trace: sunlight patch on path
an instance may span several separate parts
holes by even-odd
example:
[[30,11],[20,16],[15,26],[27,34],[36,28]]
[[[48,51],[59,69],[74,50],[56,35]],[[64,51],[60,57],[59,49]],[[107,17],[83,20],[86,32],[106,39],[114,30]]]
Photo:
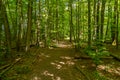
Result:
[[56,66],[56,69],[61,69],[62,67],[62,65],[52,62],[49,64]]
[[[71,66],[75,64],[72,60],[72,57],[64,56],[59,57],[62,59],[60,61],[56,61],[49,63],[54,66],[55,66],[56,69],[64,69],[64,67]],[[67,69],[66,67],[65,69]]]
[[41,78],[36,76],[32,79],[30,80],[41,80]]
[[59,58],[68,60],[72,59],[72,57],[66,56],[62,56]]
[[104,70],[112,74],[116,74],[120,76],[120,67],[116,68],[113,68],[112,65],[99,65],[98,68],[98,70]]
[[48,71],[46,70],[41,74],[47,77],[51,77],[52,80],[61,80],[61,78],[62,77],[56,76]]

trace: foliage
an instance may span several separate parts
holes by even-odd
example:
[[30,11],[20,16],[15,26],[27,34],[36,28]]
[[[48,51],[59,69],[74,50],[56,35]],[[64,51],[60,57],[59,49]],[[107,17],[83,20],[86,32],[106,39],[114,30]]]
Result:
[[93,74],[93,75],[95,79],[93,80],[109,80],[107,78],[101,75],[98,71],[94,71]]
[[30,72],[31,70],[30,66],[26,65],[21,65],[23,66],[17,66],[15,69],[16,73],[19,74],[26,74]]
[[98,65],[101,63],[101,59],[100,58],[107,56],[111,55],[110,54],[105,47],[106,46],[103,46],[99,47],[101,46],[97,47],[96,46],[92,48],[88,47],[84,50],[87,55],[90,56],[95,64]]

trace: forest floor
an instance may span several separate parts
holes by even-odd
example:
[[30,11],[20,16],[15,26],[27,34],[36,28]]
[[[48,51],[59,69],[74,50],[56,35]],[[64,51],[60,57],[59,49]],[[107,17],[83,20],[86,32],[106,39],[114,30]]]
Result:
[[[97,68],[91,59],[76,59],[74,58],[76,54],[82,54],[80,53],[76,53],[73,47],[72,48],[70,43],[64,44],[66,43],[62,43],[58,46],[60,47],[52,48],[40,48],[32,47],[30,51],[30,53],[23,53],[24,55],[20,55],[17,57],[21,60],[15,64],[9,71],[7,71],[2,80],[120,80],[120,62],[114,59],[103,59],[101,64],[98,65]],[[120,48],[119,51],[113,50],[111,50],[112,53],[119,54],[120,57]],[[20,53],[21,54],[22,54],[22,52]]]

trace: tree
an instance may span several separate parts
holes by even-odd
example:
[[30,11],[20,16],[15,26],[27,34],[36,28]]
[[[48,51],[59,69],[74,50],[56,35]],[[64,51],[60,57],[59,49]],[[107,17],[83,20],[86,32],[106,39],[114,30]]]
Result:
[[3,19],[4,28],[5,32],[6,42],[7,52],[11,52],[11,36],[9,24],[8,20],[8,16],[6,10],[6,8],[2,0],[0,0],[2,11],[1,9],[1,14],[4,16],[2,17]]
[[69,20],[70,32],[69,31],[70,34],[70,42],[72,42],[72,37],[73,27],[72,29],[73,25],[73,15],[72,6],[73,0],[69,0],[69,13],[70,15],[69,16],[70,20],[69,18],[70,22]]
[[100,18],[100,0],[97,0],[97,8],[96,21],[97,28],[96,31],[96,38],[98,42],[99,40],[99,38],[100,34],[99,36],[100,32],[100,22],[99,24]]
[[106,0],[102,0],[102,4],[101,11],[101,21],[100,34],[101,34],[100,39],[103,40],[103,35],[104,23],[104,13],[105,15],[104,11],[105,13],[105,8]]
[[29,0],[28,5],[28,18],[27,27],[26,40],[26,51],[28,51],[30,47],[30,43],[31,37],[30,38],[31,34],[32,22],[32,6],[33,8],[32,4],[33,6],[33,1],[31,0]]
[[[2,43],[1,45],[2,39],[2,27],[3,21],[2,23],[2,18],[0,15],[0,20],[1,21],[0,24],[0,37],[1,35],[0,40],[0,50],[2,45]],[[1,13],[2,7],[0,2],[0,14],[1,15],[2,15],[2,11]]]
[[22,28],[23,20],[23,15],[22,11],[23,13],[22,8],[22,0],[18,0],[18,6],[19,4],[18,9],[19,17],[18,21],[19,19],[18,28],[17,41],[16,45],[17,49],[17,51],[19,51],[21,46],[21,38],[22,40],[21,35]]
[[88,46],[91,47],[91,10],[90,5],[91,7],[91,2],[92,1],[88,0]]

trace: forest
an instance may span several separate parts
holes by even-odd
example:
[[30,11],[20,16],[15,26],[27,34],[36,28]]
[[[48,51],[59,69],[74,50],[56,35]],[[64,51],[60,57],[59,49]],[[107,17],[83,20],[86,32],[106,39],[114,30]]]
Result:
[[0,0],[0,80],[120,80],[120,28],[120,17],[119,19],[120,13],[120,0]]

